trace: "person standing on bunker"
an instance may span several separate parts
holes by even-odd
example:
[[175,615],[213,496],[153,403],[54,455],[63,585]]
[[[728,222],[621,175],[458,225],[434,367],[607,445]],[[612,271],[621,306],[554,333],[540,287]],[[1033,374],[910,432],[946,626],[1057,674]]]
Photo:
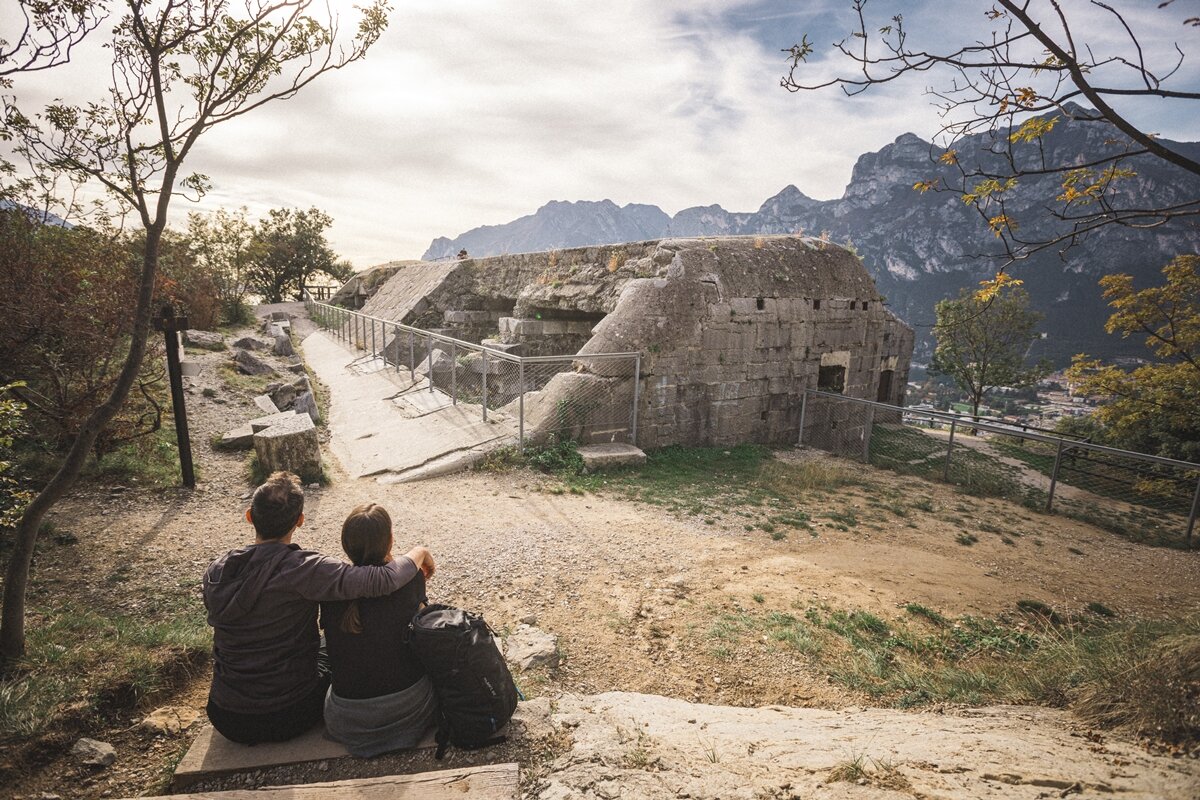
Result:
[[403,556],[380,565],[354,566],[297,545],[291,539],[303,522],[304,487],[295,474],[277,471],[255,490],[246,518],[256,531],[255,543],[226,552],[208,567],[203,578],[203,598],[214,633],[214,670],[206,712],[215,729],[229,740],[245,744],[292,739],[321,721],[331,676],[316,622],[320,602],[387,596],[409,583],[419,572],[433,570],[433,559],[427,548],[415,547]]

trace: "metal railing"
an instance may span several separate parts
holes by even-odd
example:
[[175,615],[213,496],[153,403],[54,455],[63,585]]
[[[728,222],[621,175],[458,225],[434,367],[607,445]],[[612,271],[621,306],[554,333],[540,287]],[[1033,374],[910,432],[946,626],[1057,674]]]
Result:
[[1191,548],[1200,506],[1200,464],[1135,452],[948,412],[906,408],[809,389],[802,399],[799,443],[902,473],[956,484],[969,493],[1007,498],[1044,512],[1056,511],[1139,541]]
[[305,303],[310,319],[353,351],[363,351],[363,357],[379,360],[384,368],[392,369],[414,389],[441,394],[452,405],[478,405],[483,422],[496,417],[516,421],[518,444],[524,448],[529,424],[539,433],[584,443],[625,441],[636,444],[641,362],[640,352],[524,356],[317,301],[306,294]]

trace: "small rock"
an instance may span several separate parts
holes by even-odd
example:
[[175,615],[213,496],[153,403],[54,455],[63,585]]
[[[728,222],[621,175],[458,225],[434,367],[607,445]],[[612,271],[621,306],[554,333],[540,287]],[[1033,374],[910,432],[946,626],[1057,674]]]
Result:
[[559,659],[556,637],[535,627],[521,624],[505,641],[505,656],[508,661],[522,671],[542,666],[556,667]]
[[303,362],[298,362],[294,363],[287,364],[287,369],[291,372],[297,374],[301,374],[305,373],[305,367]]
[[178,734],[191,725],[197,719],[198,713],[193,709],[181,707],[165,706],[153,711],[142,720],[141,726],[145,729],[161,733]]
[[520,617],[518,621],[523,624],[533,626],[537,624],[538,618],[536,614],[531,613],[527,613]]
[[248,350],[262,350],[266,349],[271,345],[256,338],[247,336],[239,339],[233,342],[233,347]]
[[112,745],[106,742],[81,737],[73,746],[71,752],[78,762],[84,765],[98,767],[108,767],[116,761],[116,752]]
[[296,396],[291,405],[291,410],[297,413],[307,413],[315,425],[321,422],[321,417],[313,395],[310,391]]

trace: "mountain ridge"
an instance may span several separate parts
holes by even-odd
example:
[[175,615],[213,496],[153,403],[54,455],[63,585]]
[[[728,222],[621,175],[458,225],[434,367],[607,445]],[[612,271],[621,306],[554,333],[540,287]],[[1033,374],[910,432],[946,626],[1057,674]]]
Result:
[[[953,192],[915,192],[912,184],[940,176],[954,179],[954,168],[936,161],[937,148],[913,133],[903,133],[876,151],[859,155],[841,198],[816,201],[791,183],[765,200],[755,212],[731,212],[717,204],[692,206],[670,216],[656,206],[632,203],[620,206],[610,201],[550,201],[533,213],[506,224],[477,227],[454,238],[435,238],[423,259],[454,258],[462,248],[475,257],[670,237],[798,233],[827,234],[836,242],[851,242],[896,312],[918,330],[917,358],[928,357],[933,343],[930,333],[935,302],[992,275],[1000,262],[978,256],[996,250],[996,241],[975,210]],[[1096,281],[1103,273],[1130,272],[1139,286],[1161,281],[1160,270],[1175,254],[1200,251],[1200,229],[1194,221],[1142,231],[1108,225],[1060,255],[1045,249],[1011,268],[1028,284],[1036,308],[1047,316],[1042,328],[1047,334],[1037,352],[1063,364],[1077,351],[1099,356],[1146,355],[1139,343],[1107,336],[1102,327],[1109,312]],[[1200,178],[1150,156],[1139,156],[1126,161],[1136,172],[1121,191],[1159,204],[1200,195]],[[1110,125],[1064,121],[1044,138],[1052,158],[1111,152],[1121,145],[1118,131]],[[1057,176],[1025,179],[1010,201],[1024,233],[1040,238],[1053,231],[1051,220],[1038,210],[1041,198],[1059,193]],[[975,134],[959,143],[959,153],[972,154],[985,168],[996,155],[990,151],[991,137],[1007,134],[1003,132]],[[1200,142],[1164,142],[1170,146],[1200,154]]]

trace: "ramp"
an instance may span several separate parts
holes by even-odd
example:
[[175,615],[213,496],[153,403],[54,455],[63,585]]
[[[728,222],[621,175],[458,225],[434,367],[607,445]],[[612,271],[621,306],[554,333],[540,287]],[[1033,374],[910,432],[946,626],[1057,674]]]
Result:
[[329,391],[330,405],[327,422],[330,432],[329,449],[351,477],[374,477],[384,483],[412,480],[465,468],[496,447],[516,441],[517,421],[500,412],[489,412],[487,422],[483,422],[479,405],[453,404],[443,392],[430,390],[424,378],[414,385],[408,372],[366,355],[359,359],[321,330],[306,337],[302,344],[305,361]]

